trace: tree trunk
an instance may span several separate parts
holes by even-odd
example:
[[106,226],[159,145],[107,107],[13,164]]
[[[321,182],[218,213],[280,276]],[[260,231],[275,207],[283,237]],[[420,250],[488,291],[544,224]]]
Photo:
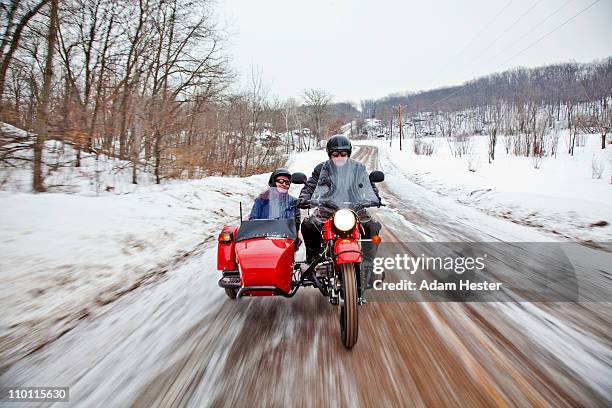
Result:
[[162,139],[161,132],[157,129],[155,136],[154,154],[155,156],[155,166],[154,173],[155,171],[156,184],[160,184],[161,180],[161,174],[160,176],[161,171],[160,166],[161,168],[161,137]]
[[574,152],[575,138],[575,131],[573,135],[572,132],[572,112],[570,107],[568,110],[567,118],[568,116],[568,126],[570,134],[570,145],[568,151],[568,155],[569,153],[572,157]]
[[37,135],[34,150],[33,177],[33,190],[36,192],[45,192],[43,171],[42,164],[42,159],[44,144],[48,131],[48,125],[49,103],[53,73],[53,59],[57,38],[58,0],[51,0],[50,7],[49,28],[47,44],[47,51],[43,84],[37,118],[37,123],[36,127]]
[[33,190],[36,192],[45,192],[44,182],[44,178],[42,170],[42,155],[44,144],[44,135],[39,133],[36,137],[36,141],[34,147],[33,179]]
[[132,184],[138,184],[137,177],[137,171],[139,160],[140,149],[141,137],[140,139],[141,132],[134,127],[133,130],[133,142],[132,140],[133,145],[131,157],[132,157]]
[[489,152],[489,163],[490,163],[495,160],[494,159],[495,154],[496,140],[497,128],[494,128],[490,137]]

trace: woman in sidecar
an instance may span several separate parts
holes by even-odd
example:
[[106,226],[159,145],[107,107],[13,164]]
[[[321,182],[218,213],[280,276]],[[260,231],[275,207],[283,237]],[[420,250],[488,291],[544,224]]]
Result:
[[288,193],[291,183],[291,174],[287,168],[280,168],[273,171],[268,182],[268,189],[260,194],[255,200],[253,207],[249,216],[249,220],[262,219],[295,219],[296,229],[299,229],[300,221],[300,211],[294,207],[295,198]]
[[[269,178],[269,188],[257,197],[247,221],[242,221],[239,227],[225,225],[219,237],[218,256],[218,268],[223,274],[218,286],[223,287],[230,298],[241,296],[263,296],[278,295],[289,296],[293,293],[291,281],[294,263],[294,254],[299,244],[297,233],[300,223],[300,211],[294,207],[295,198],[288,194],[292,175],[287,169],[282,168],[274,171]],[[296,177],[302,184],[305,180],[305,176],[299,172]]]

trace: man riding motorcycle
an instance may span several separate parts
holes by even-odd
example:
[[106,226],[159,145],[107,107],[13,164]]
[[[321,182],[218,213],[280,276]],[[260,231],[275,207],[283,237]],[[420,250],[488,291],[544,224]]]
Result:
[[[297,208],[310,208],[310,201],[318,185],[327,181],[320,180],[322,169],[325,175],[331,171],[337,174],[342,174],[338,170],[346,166],[352,152],[352,146],[350,140],[345,136],[340,134],[332,136],[328,141],[326,148],[329,160],[318,164],[314,169],[311,176],[302,189],[296,204]],[[336,208],[331,208],[324,204],[316,208],[311,216],[305,219],[302,223],[301,228],[306,247],[307,263],[310,264],[322,250],[322,238],[321,231],[324,221],[331,216]],[[361,234],[362,238],[369,239],[379,234],[382,225],[370,217],[365,208],[358,208],[357,215],[363,228]],[[368,241],[362,243],[363,267],[369,277],[368,287],[372,280],[371,275],[373,261],[378,246]],[[379,205],[381,201],[378,191],[374,183],[370,183]],[[344,188],[351,189],[355,187],[348,184],[356,182],[351,180],[346,180]],[[365,166],[353,160],[351,166],[360,166],[365,173]]]

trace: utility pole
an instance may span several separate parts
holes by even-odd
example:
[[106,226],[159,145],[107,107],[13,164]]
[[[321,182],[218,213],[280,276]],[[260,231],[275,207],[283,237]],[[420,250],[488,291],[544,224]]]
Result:
[[400,152],[402,149],[402,137],[403,133],[402,118],[402,105],[398,105],[398,115],[399,135],[399,144]]
[[390,148],[392,147],[393,131],[393,115],[391,115],[391,120],[390,133],[389,138],[390,142],[389,146]]

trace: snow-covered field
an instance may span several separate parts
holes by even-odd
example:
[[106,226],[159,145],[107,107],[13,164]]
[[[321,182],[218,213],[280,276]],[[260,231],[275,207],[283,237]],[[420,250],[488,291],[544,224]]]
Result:
[[[425,139],[436,147],[432,156],[418,155],[413,152],[410,140],[405,143],[401,152],[396,139],[390,149],[388,141],[365,141],[360,143],[377,145],[380,149],[380,159],[382,170],[401,176],[441,195],[453,198],[459,202],[479,209],[489,214],[507,219],[513,222],[538,228],[550,233],[575,240],[596,242],[612,242],[612,186],[610,182],[612,161],[612,145],[602,151],[599,135],[586,135],[586,146],[575,148],[575,156],[570,156],[564,149],[567,134],[563,134],[559,145],[560,151],[556,158],[543,157],[539,168],[534,168],[533,158],[511,156],[506,154],[502,137],[497,144],[495,161],[489,164],[487,158],[487,140],[485,136],[473,136],[472,141],[472,153],[462,157],[454,157],[451,153],[446,139]],[[593,162],[602,167],[601,178],[592,178]]]

